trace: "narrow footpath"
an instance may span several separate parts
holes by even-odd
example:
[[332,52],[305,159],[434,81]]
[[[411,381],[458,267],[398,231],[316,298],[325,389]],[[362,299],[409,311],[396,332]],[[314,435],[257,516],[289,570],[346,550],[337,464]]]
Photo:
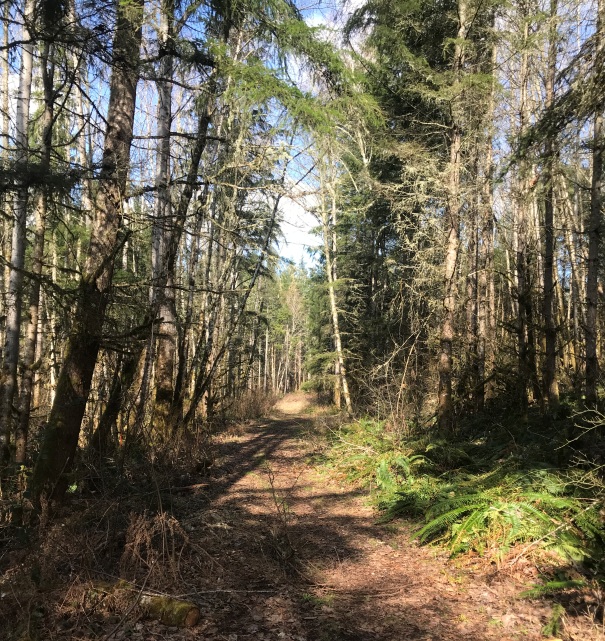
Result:
[[[322,419],[310,416],[309,398],[302,394],[288,396],[278,404],[269,420],[233,428],[219,438],[218,453],[211,478],[186,496],[176,496],[171,509],[199,552],[199,567],[179,567],[185,593],[202,608],[201,622],[192,630],[163,630],[162,638],[243,641],[481,641],[496,639],[500,641],[544,639],[541,631],[551,616],[553,603],[519,600],[520,583],[503,569],[473,570],[472,564],[451,559],[434,548],[417,546],[411,539],[409,526],[403,523],[377,524],[377,513],[368,504],[368,494],[319,473],[312,460],[319,444],[313,426]],[[601,639],[596,628],[587,629],[585,621],[566,621],[565,640]]]

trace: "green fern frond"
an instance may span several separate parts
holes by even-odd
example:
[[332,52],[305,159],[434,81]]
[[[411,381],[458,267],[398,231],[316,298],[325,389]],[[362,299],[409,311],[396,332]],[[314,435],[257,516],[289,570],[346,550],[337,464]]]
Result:
[[431,520],[441,514],[450,512],[464,506],[475,505],[490,505],[492,498],[484,494],[474,493],[455,496],[452,491],[447,497],[440,498],[430,509],[427,514],[427,519]]
[[577,506],[577,502],[575,499],[567,497],[555,496],[541,492],[523,492],[523,498],[537,504],[546,509],[562,510],[573,509]]
[[535,599],[554,594],[565,590],[576,589],[581,589],[587,586],[587,582],[580,580],[561,580],[557,581],[552,581],[539,585],[535,585],[531,588],[520,593],[521,598]]
[[474,535],[477,527],[483,526],[487,518],[487,512],[490,510],[483,505],[481,505],[470,514],[460,525],[455,536],[449,545],[452,554],[456,554],[464,549],[462,545],[465,541],[465,537],[469,538]]
[[475,504],[470,504],[462,506],[442,514],[433,519],[417,532],[413,538],[418,538],[422,543],[434,538],[444,530],[450,527],[460,517],[467,513],[480,508],[484,508],[486,504],[480,503]]
[[386,460],[382,460],[378,466],[376,470],[376,482],[379,487],[386,488],[392,488],[395,484],[395,480],[389,468],[389,466]]
[[587,510],[583,510],[576,513],[573,518],[573,521],[575,525],[586,538],[594,542],[603,543],[605,540],[605,531],[603,525],[603,520],[596,505]]
[[537,522],[541,522],[548,527],[556,527],[560,524],[560,520],[555,519],[548,513],[536,507],[531,503],[524,501],[516,504],[519,510],[521,510],[528,519],[532,519]]

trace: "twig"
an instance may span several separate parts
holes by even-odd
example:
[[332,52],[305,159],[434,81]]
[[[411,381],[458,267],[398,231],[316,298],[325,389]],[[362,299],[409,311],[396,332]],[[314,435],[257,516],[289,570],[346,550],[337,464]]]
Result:
[[[556,533],[558,531],[571,525],[570,523],[565,521],[551,531],[547,533],[538,539],[529,543],[509,564],[510,568],[514,565],[533,547],[539,544],[549,537]],[[593,507],[595,502],[593,502],[580,513],[586,512]]]
[[354,594],[360,596],[376,597],[396,595],[401,593],[404,591],[404,587],[397,590],[381,591],[370,591],[362,592],[352,589],[344,589],[333,586],[322,584],[314,584],[314,587],[320,587],[321,589],[344,594]]
[[281,592],[277,589],[256,590],[242,589],[215,589],[211,590],[197,590],[194,592],[176,595],[180,599],[194,597],[201,594],[230,593],[257,594],[273,594]]
[[114,628],[104,637],[103,637],[102,641],[109,641],[116,633],[121,627],[128,616],[134,609],[138,605],[146,584],[151,572],[149,572],[145,578],[143,584],[138,593],[137,597],[132,604],[124,614]]

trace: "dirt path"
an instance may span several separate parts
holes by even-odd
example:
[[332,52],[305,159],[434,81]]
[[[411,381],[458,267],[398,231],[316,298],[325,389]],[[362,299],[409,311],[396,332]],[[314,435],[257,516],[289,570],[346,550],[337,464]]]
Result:
[[[172,509],[203,554],[200,564],[205,573],[183,571],[189,594],[202,606],[202,623],[191,631],[173,631],[170,637],[235,641],[435,641],[539,639],[552,607],[515,598],[520,586],[502,571],[473,576],[472,569],[458,567],[431,548],[422,548],[413,543],[404,525],[377,525],[374,510],[367,505],[367,496],[319,474],[309,460],[313,450],[312,421],[305,411],[308,400],[304,395],[292,395],[279,404],[271,419],[227,432],[220,439],[213,479],[192,496],[176,500]],[[566,639],[587,639],[585,629],[580,637],[573,634],[574,625],[569,625]]]
[[[321,473],[314,463],[324,442],[309,397],[299,393],[282,399],[269,419],[230,429],[216,439],[216,458],[208,474],[189,485],[167,488],[159,485],[138,497],[129,491],[122,502],[84,498],[75,502],[45,536],[38,554],[16,548],[0,580],[0,639],[42,641],[513,641],[543,639],[542,630],[552,617],[553,603],[522,600],[517,594],[536,579],[536,568],[528,563],[500,569],[467,556],[452,560],[434,548],[417,546],[406,523],[376,524],[377,513],[368,505],[368,494]],[[179,629],[142,617],[135,592],[144,590],[192,601],[202,611],[199,623],[191,629]],[[587,616],[564,616],[565,630],[556,634],[564,641],[595,641],[605,638]],[[90,587],[101,579],[112,582],[126,577],[133,588],[124,601],[98,598]]]

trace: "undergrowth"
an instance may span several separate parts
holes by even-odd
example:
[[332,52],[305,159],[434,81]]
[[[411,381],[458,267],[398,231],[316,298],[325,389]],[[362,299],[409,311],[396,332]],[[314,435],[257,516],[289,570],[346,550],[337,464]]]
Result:
[[550,551],[563,561],[599,566],[604,548],[603,512],[605,488],[597,467],[575,458],[548,435],[553,433],[552,426],[541,431],[540,425],[524,424],[515,426],[491,423],[489,428],[472,426],[447,440],[432,433],[409,437],[387,428],[385,422],[362,419],[332,432],[328,465],[351,481],[368,486],[386,521],[403,516],[417,521],[416,538],[422,543],[436,542],[446,546],[452,556],[473,551],[500,565],[507,559],[511,564],[523,556]]

